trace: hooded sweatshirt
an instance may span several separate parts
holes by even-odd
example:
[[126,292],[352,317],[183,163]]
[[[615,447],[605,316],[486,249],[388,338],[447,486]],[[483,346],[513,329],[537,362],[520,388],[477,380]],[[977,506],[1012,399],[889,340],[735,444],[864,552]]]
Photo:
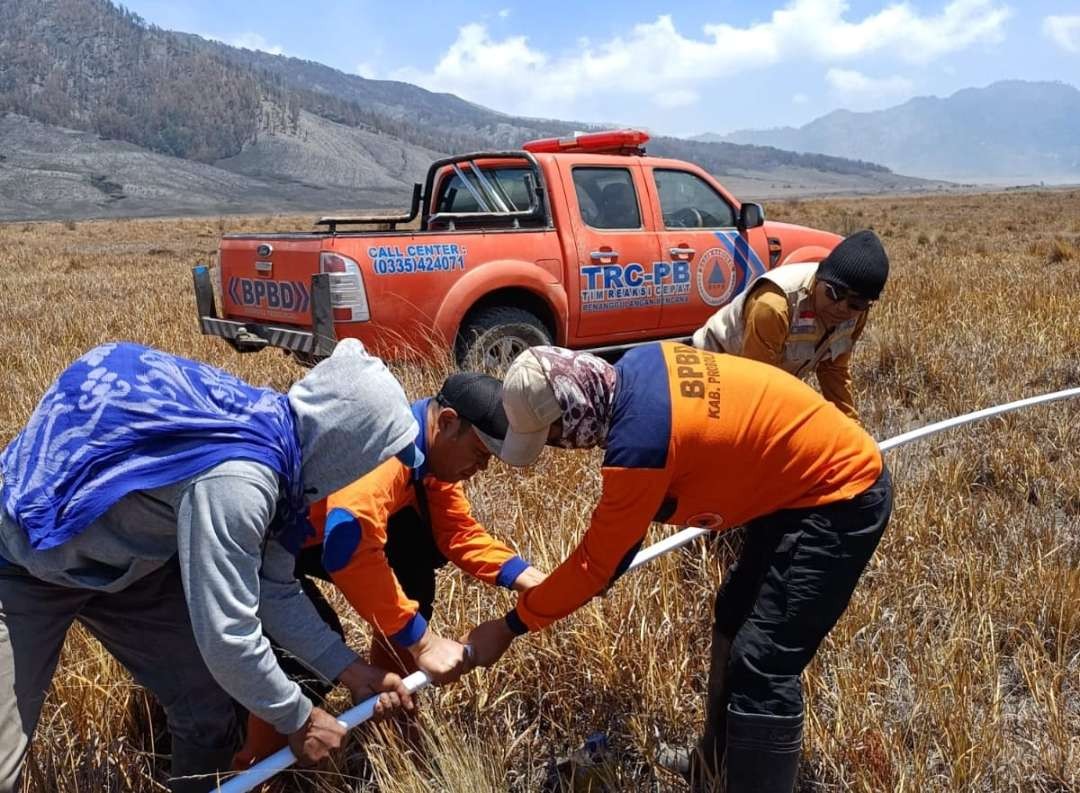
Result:
[[[35,550],[16,521],[0,509],[0,557],[43,580],[65,586],[119,592],[177,555],[195,638],[208,668],[224,690],[283,734],[296,731],[307,719],[313,705],[279,668],[262,630],[270,632],[281,645],[329,681],[335,679],[357,657],[318,616],[293,575],[294,559],[278,542],[266,543],[274,515],[284,494],[276,473],[262,463],[241,459],[227,461],[176,483],[127,494],[73,539],[47,550]],[[315,503],[379,465],[414,441],[418,428],[401,387],[379,359],[368,355],[357,340],[342,340],[331,357],[318,365],[287,392],[302,450],[302,476],[306,503]]]

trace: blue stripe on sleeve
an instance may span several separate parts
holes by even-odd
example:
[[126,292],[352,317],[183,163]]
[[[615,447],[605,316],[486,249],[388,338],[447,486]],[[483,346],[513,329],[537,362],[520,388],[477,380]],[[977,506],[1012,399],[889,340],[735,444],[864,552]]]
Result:
[[334,508],[329,513],[325,524],[322,557],[323,566],[328,572],[332,573],[345,567],[358,547],[361,539],[361,526],[354,516],[347,510],[340,508]]
[[422,614],[416,613],[402,629],[390,636],[393,641],[399,645],[404,647],[408,647],[416,643],[424,634],[427,629],[428,625],[427,621]]
[[528,628],[518,615],[515,608],[509,612],[505,618],[505,622],[513,633],[517,636],[523,635],[528,632]]
[[510,589],[523,571],[529,567],[529,563],[524,560],[519,556],[514,556],[506,561],[502,566],[496,578],[496,585]]

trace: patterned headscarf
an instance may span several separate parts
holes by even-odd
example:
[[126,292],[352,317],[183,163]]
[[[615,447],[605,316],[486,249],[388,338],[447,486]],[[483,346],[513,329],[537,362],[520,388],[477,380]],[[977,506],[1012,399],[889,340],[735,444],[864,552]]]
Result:
[[285,486],[284,516],[280,523],[284,543],[298,547],[307,531],[301,472],[302,458],[293,411],[285,395],[252,386],[214,367],[132,343],[109,343],[91,349],[62,372],[39,403],[26,426],[0,454],[2,507],[20,524],[36,551],[57,547],[78,534],[128,493],[174,483],[233,458],[261,462],[279,474]]
[[579,448],[605,447],[613,410],[617,375],[613,366],[595,355],[549,346],[541,346],[531,348],[552,388],[562,412],[562,437],[553,444],[563,448]]

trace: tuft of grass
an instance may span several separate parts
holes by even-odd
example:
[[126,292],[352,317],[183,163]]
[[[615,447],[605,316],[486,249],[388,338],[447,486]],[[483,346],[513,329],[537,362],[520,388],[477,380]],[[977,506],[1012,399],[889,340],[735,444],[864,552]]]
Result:
[[1045,256],[1047,263],[1051,264],[1055,264],[1068,261],[1072,261],[1078,258],[1078,253],[1076,248],[1068,242],[1060,238],[1055,238],[1051,244]]

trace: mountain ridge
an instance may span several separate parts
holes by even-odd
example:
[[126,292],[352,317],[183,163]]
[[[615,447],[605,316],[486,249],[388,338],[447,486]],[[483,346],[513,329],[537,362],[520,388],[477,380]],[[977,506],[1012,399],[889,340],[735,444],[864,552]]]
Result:
[[946,97],[915,97],[895,107],[863,112],[835,110],[799,127],[735,131],[726,135],[707,133],[694,137],[698,141],[766,144],[806,153],[835,154],[841,150],[848,156],[880,162],[894,170],[916,176],[958,179],[1080,181],[1080,89],[1062,81],[1002,80],[986,86],[962,89]]
[[[311,61],[238,48],[191,34],[160,29],[108,0],[5,0],[0,6],[0,111],[47,125],[57,141],[75,129],[100,139],[80,138],[85,151],[102,160],[76,156],[68,165],[82,164],[84,181],[99,177],[118,185],[125,196],[161,194],[140,183],[138,171],[124,166],[134,155],[120,144],[144,148],[156,177],[173,167],[182,181],[195,172],[183,163],[201,163],[253,181],[246,188],[259,193],[253,204],[262,208],[277,189],[283,208],[309,206],[322,192],[327,208],[355,206],[395,189],[405,196],[431,160],[448,153],[519,147],[526,139],[566,135],[591,124],[511,116],[448,94],[397,81],[370,80]],[[649,144],[650,153],[693,161],[722,178],[748,179],[751,185],[805,184],[810,192],[817,181],[830,190],[913,189],[922,183],[891,173],[883,166],[829,155],[792,153],[765,146],[696,142],[659,136]],[[11,122],[7,128],[8,144],[25,146],[26,164],[42,159],[27,126]],[[235,206],[240,196],[210,194],[175,204],[178,211],[189,211],[191,204]],[[86,211],[119,211],[138,202],[115,198],[104,205],[89,203]],[[13,190],[12,163],[0,163],[0,177]],[[169,211],[167,199],[158,207],[145,206],[139,211]],[[222,175],[221,182],[240,188],[242,182]],[[29,165],[23,176],[45,173]],[[46,209],[30,200],[27,206],[35,212]],[[17,203],[17,195],[8,194],[4,205]]]

